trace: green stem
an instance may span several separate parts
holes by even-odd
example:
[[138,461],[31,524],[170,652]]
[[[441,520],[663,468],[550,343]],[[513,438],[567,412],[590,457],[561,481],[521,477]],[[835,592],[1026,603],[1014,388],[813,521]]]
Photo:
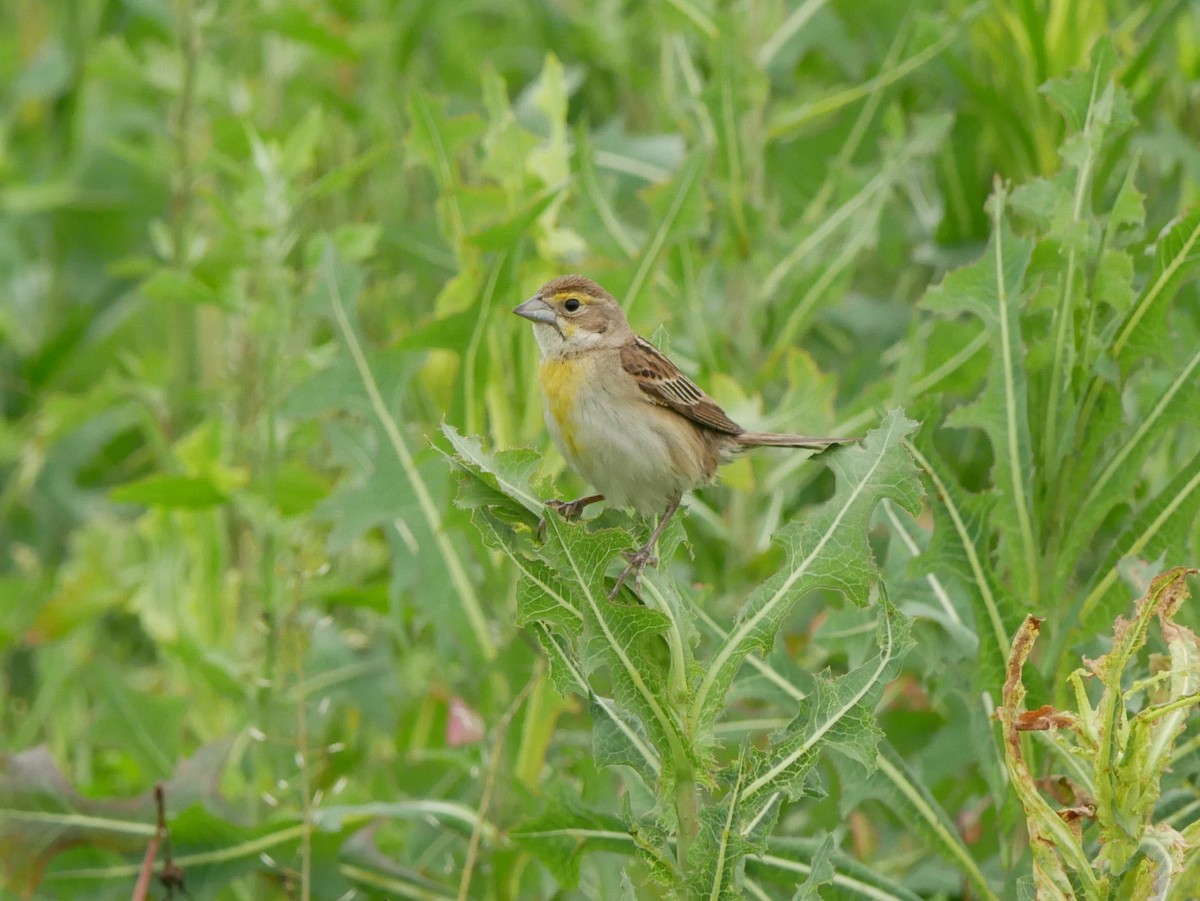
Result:
[[692,763],[684,754],[675,760],[675,804],[678,826],[676,845],[677,849],[677,875],[681,887],[686,885],[689,872],[688,865],[688,855],[692,840],[698,832],[698,802],[697,787]]

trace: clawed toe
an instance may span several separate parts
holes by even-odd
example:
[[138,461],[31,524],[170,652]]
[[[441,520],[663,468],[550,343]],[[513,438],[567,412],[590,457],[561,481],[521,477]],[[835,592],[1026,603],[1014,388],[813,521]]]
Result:
[[[567,521],[573,521],[579,518],[586,507],[604,499],[602,495],[592,495],[571,501],[565,501],[557,499],[552,499],[545,501],[545,505],[559,513]],[[544,517],[539,526],[539,534],[544,533],[545,525]]]
[[637,551],[624,551],[623,555],[632,568],[636,570],[639,576],[642,570],[648,566],[653,567],[657,567],[659,561],[656,555],[653,554],[651,548],[647,547],[643,547]]
[[554,510],[562,516],[566,521],[571,521],[579,517],[584,507],[577,501],[568,502],[556,499],[546,500],[546,506]]
[[610,601],[614,600],[629,576],[633,574],[635,591],[640,591],[640,583],[643,570],[648,566],[657,566],[659,560],[653,553],[653,545],[646,545],[638,550],[622,552],[628,564],[616,581],[608,596]]

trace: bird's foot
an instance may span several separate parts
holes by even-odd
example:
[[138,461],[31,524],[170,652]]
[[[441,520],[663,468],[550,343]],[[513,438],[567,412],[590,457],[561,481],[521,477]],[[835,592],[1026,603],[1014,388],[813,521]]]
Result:
[[627,551],[622,554],[628,562],[628,564],[616,581],[608,596],[610,601],[615,599],[621,588],[630,575],[634,576],[634,591],[640,591],[640,583],[643,570],[648,566],[658,566],[658,557],[653,553],[654,545],[650,543],[635,551]]
[[[558,499],[549,499],[544,502],[545,506],[557,512],[566,521],[571,522],[579,519],[586,507],[600,499],[598,496],[581,497],[572,501],[565,501]],[[536,534],[539,543],[544,541],[547,523],[546,518],[542,517],[539,521]]]
[[580,517],[583,511],[588,504],[592,502],[591,498],[580,498],[573,501],[564,501],[557,499],[546,500],[545,505],[559,513],[566,521],[572,521]]

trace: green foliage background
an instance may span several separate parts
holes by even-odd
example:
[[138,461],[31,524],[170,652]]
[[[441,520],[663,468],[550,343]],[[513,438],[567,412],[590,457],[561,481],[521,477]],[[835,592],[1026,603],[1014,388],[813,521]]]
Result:
[[[1025,681],[1035,702],[1064,704],[1081,654],[1094,656],[1158,567],[1199,561],[1200,434],[1195,427],[1200,369],[1200,8],[1183,0],[993,0],[989,2],[557,2],[14,0],[0,6],[0,847],[6,892],[17,898],[127,898],[154,824],[150,787],[165,781],[173,844],[194,898],[656,897],[654,830],[669,822],[649,785],[605,764],[595,696],[560,695],[548,668],[517,561],[538,560],[516,518],[508,554],[458,506],[448,423],[482,476],[511,468],[567,497],[582,489],[544,436],[530,330],[508,312],[551,275],[580,270],[622,297],[634,327],[662,345],[743,424],[785,430],[862,435],[897,406],[922,423],[905,446],[926,484],[923,503],[879,502],[866,534],[886,586],[844,596],[824,585],[795,598],[765,663],[752,653],[713,729],[725,765],[786,727],[817,673],[852,674],[876,653],[879,597],[889,597],[915,644],[885,688],[849,738],[870,738],[860,764],[822,753],[747,864],[741,891],[753,897],[829,897],[1016,897],[1031,869],[1021,807],[1008,784],[994,722],[1008,644],[1026,611],[1047,618]],[[743,603],[790,560],[771,535],[836,495],[829,466],[767,450],[727,467],[720,484],[693,497],[682,532],[690,547],[663,565],[697,648],[713,648]],[[1178,744],[1156,818],[1199,840],[1195,716]],[[1054,773],[1062,761],[1035,742],[1034,774]],[[538,455],[492,459],[491,451],[522,447]],[[641,527],[607,512],[603,524]]]

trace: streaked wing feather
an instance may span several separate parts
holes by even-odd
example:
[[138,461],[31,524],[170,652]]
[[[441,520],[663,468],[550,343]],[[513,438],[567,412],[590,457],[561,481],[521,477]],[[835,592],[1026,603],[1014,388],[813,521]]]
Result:
[[621,349],[621,362],[625,370],[635,378],[639,386],[651,402],[667,407],[702,426],[733,435],[740,434],[744,430],[728,417],[719,405],[689,379],[665,356],[647,341],[638,337]]

